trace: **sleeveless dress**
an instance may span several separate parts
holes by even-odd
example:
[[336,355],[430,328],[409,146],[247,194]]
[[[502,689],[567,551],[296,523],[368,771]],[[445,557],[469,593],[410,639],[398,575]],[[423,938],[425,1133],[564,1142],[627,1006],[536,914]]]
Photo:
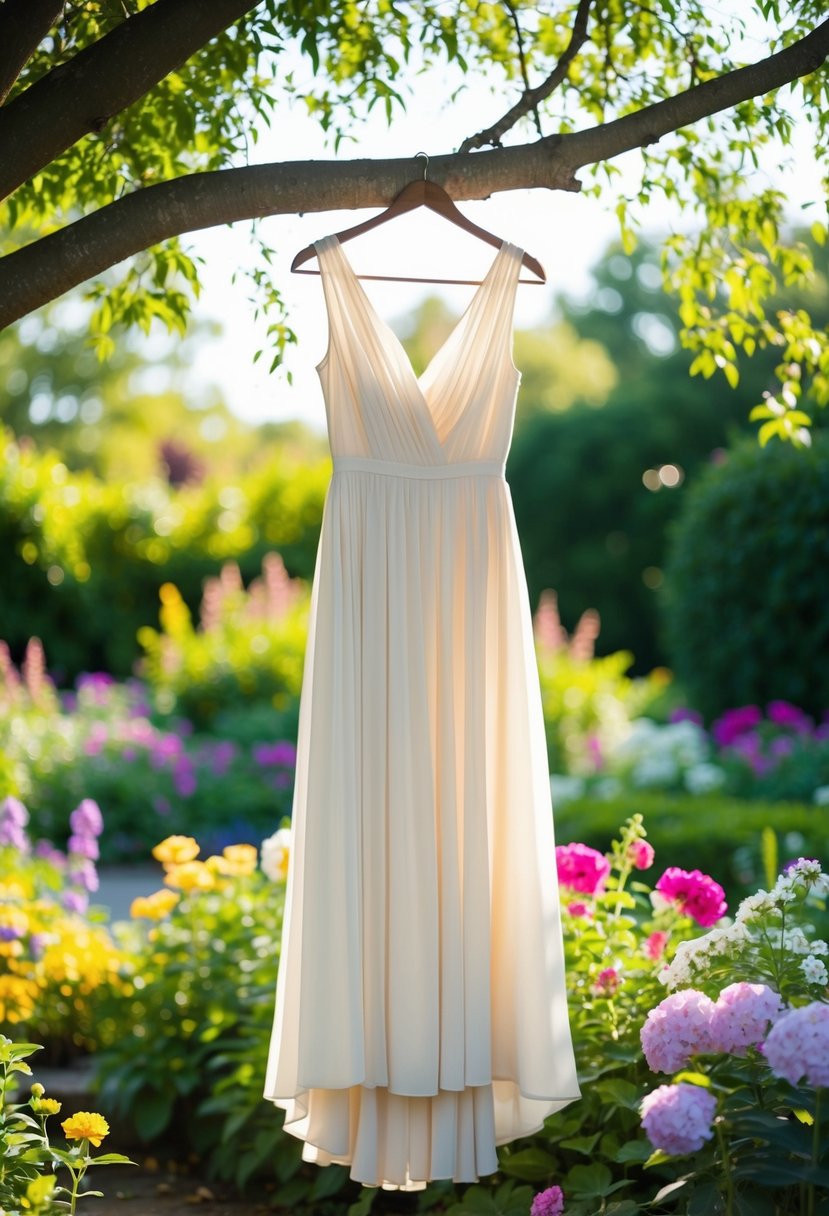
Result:
[[336,237],[315,242],[329,318],[329,347],[319,366],[333,463],[316,558],[300,705],[296,776],[281,953],[264,1097],[285,1110],[284,1131],[305,1141],[301,1157],[322,1166],[338,1162],[362,1185],[414,1192],[434,1178],[471,1182],[498,1169],[496,1146],[540,1130],[547,1117],[580,1096],[568,1021],[548,764],[528,593],[504,465],[511,442],[519,374],[511,362],[512,312],[523,251],[505,241],[469,307],[424,374],[417,378],[400,342],[375,312]]

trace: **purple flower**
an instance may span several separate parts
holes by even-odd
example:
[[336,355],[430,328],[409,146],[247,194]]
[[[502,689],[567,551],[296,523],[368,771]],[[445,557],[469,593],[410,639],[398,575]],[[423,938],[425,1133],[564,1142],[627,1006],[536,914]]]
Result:
[[63,906],[67,911],[82,914],[86,912],[89,903],[88,896],[85,892],[70,889],[63,892],[62,898]]
[[801,733],[809,733],[813,725],[812,719],[798,707],[784,700],[774,700],[767,705],[767,716],[768,720],[778,725],[787,726]]
[[553,1186],[536,1194],[531,1205],[530,1216],[561,1216],[564,1209],[564,1196],[562,1190],[559,1186]]
[[693,1055],[713,1051],[710,1024],[715,1005],[707,995],[693,989],[686,989],[666,997],[648,1015],[640,1033],[640,1040],[649,1068],[655,1072],[673,1073],[684,1067]]
[[34,960],[41,958],[50,940],[49,934],[45,933],[32,933],[29,938],[29,949]]
[[771,740],[769,749],[772,756],[778,758],[791,754],[794,749],[794,741],[791,736],[779,736]]
[[20,927],[16,925],[0,925],[0,940],[5,942],[18,939],[23,936],[24,930]]
[[70,861],[69,877],[73,882],[82,886],[88,891],[96,891],[100,885],[95,865],[90,859],[73,857]]
[[70,825],[73,833],[80,836],[89,835],[100,836],[104,826],[102,815],[97,803],[91,799],[84,799],[70,815]]
[[721,747],[727,747],[733,744],[736,739],[754,729],[762,720],[762,713],[757,705],[748,705],[742,707],[729,710],[713,723],[711,732],[717,744]]
[[29,822],[29,814],[23,803],[18,799],[10,795],[4,798],[0,804],[0,823],[9,823],[14,824],[22,828]]
[[710,1022],[710,1032],[714,1050],[744,1056],[747,1048],[763,1041],[769,1026],[783,1011],[784,1005],[779,994],[764,984],[736,982],[723,989],[715,1003]]
[[197,789],[197,782],[193,765],[190,759],[183,755],[177,759],[173,772],[173,784],[180,797],[190,797]]
[[556,864],[559,884],[583,894],[592,895],[600,893],[604,890],[605,881],[610,872],[610,864],[605,855],[590,847],[580,843],[574,843],[569,845],[556,847]]
[[92,859],[96,859],[100,856],[100,852],[97,840],[94,836],[73,835],[68,839],[67,850],[71,854]]
[[781,1077],[796,1085],[805,1080],[808,1085],[815,1087],[829,1087],[829,1004],[814,1002],[809,1005],[793,1009],[776,1020],[765,1041],[763,1050],[769,1067],[774,1075]]
[[66,863],[66,858],[63,852],[54,846],[54,845],[49,839],[40,839],[35,844],[33,850],[34,855],[47,861],[57,867],[61,867]]
[[664,899],[675,904],[681,912],[689,916],[703,927],[709,927],[714,924],[727,912],[724,890],[714,879],[698,870],[686,871],[678,867],[669,867],[657,882],[655,890]]
[[0,847],[5,846],[13,848],[23,853],[28,853],[30,846],[29,841],[27,836],[25,830],[13,821],[0,822]]
[[273,766],[294,767],[296,762],[296,749],[294,745],[286,740],[272,744],[258,744],[253,746],[252,753],[255,763],[261,767]]
[[712,1124],[716,1110],[716,1098],[708,1090],[686,1082],[673,1085],[662,1085],[643,1099],[640,1108],[643,1128],[653,1147],[671,1155],[682,1155],[698,1151],[713,1134]]
[[676,723],[684,721],[690,721],[702,726],[703,724],[703,717],[699,712],[688,707],[678,707],[671,711],[669,718],[669,723]]

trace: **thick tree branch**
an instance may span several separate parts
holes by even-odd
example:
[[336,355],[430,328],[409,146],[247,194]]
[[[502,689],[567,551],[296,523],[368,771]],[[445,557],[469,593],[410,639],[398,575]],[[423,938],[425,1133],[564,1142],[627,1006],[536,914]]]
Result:
[[[288,163],[191,175],[132,193],[58,232],[0,260],[0,329],[130,255],[178,234],[259,216],[385,206],[419,172],[408,159],[384,161],[325,161]],[[467,154],[460,153],[430,158],[429,175],[459,201],[484,198],[497,191],[525,188],[579,189],[575,170],[654,142],[670,132],[776,88],[818,68],[829,53],[829,19],[802,40],[759,63],[733,71],[638,112],[582,132],[545,138],[532,144]]]
[[565,78],[569,65],[587,38],[587,26],[591,0],[580,0],[574,21],[570,40],[566,49],[550,75],[539,85],[531,89],[525,86],[525,90],[518,102],[497,122],[482,132],[465,140],[458,151],[466,152],[487,146],[498,146],[504,134],[516,124],[522,117],[531,112],[537,113],[538,104],[552,93]]
[[125,20],[111,32],[41,78],[0,111],[0,200],[91,131],[102,129],[106,121],[145,95],[151,88],[190,57],[217,34],[258,5],[259,0],[160,0]]
[[64,0],[5,0],[0,9],[0,46],[2,50],[0,57],[0,106],[4,102],[23,68],[42,40],[54,26],[64,7]]

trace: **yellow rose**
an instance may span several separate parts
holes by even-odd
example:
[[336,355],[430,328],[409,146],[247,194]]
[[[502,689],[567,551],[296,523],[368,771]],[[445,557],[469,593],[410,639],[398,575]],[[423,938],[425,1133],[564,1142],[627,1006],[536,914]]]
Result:
[[198,890],[207,891],[215,885],[215,878],[210,868],[203,861],[191,860],[170,868],[164,879],[165,883],[171,887],[187,892]]
[[227,871],[237,876],[246,876],[251,874],[255,871],[258,860],[258,850],[254,846],[247,844],[227,845],[223,851],[223,855],[231,868]]
[[146,897],[135,897],[130,907],[130,915],[134,918],[145,918],[153,920],[160,920],[168,915],[179,901],[180,896],[172,890],[159,890]]
[[173,835],[161,842],[153,848],[152,855],[166,866],[171,865],[178,865],[189,862],[196,858],[200,851],[200,847],[194,838],[177,835]]
[[89,1139],[90,1143],[98,1147],[110,1130],[107,1122],[100,1114],[82,1111],[65,1120],[60,1124],[67,1140]]

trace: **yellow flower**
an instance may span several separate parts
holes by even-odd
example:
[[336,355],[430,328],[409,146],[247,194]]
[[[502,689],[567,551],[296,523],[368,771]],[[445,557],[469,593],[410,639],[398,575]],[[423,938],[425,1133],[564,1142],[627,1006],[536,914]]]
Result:
[[189,862],[196,858],[200,851],[200,847],[194,838],[177,835],[172,835],[154,847],[151,854],[166,866],[171,865],[177,865]]
[[191,860],[170,868],[164,879],[165,883],[171,887],[177,888],[185,892],[191,892],[195,890],[207,891],[215,885],[215,878],[210,868],[203,861]]
[[31,1102],[32,1108],[35,1112],[47,1115],[53,1115],[60,1112],[62,1104],[58,1100],[47,1098],[36,1098]]
[[0,974],[0,1025],[4,1022],[14,1023],[25,1022],[34,1014],[40,986],[33,980],[12,974]]
[[0,941],[0,956],[9,957],[19,957],[23,952],[23,943],[18,939],[13,939],[9,941]]
[[19,936],[23,936],[29,929],[29,917],[23,910],[13,906],[3,904],[0,908],[0,928],[10,928]]
[[145,918],[153,920],[160,920],[169,914],[179,901],[180,897],[177,893],[171,890],[159,890],[146,897],[136,897],[132,902],[130,909],[131,916],[135,918]]
[[251,874],[255,871],[258,860],[258,851],[254,846],[247,844],[227,845],[223,851],[223,855],[230,866],[229,872],[237,876],[246,876]]
[[107,1122],[100,1114],[82,1111],[65,1120],[60,1124],[67,1140],[89,1139],[90,1143],[98,1147],[110,1130]]
[[225,857],[218,855],[211,855],[206,859],[205,864],[211,872],[217,875],[228,875],[232,873],[232,866]]

